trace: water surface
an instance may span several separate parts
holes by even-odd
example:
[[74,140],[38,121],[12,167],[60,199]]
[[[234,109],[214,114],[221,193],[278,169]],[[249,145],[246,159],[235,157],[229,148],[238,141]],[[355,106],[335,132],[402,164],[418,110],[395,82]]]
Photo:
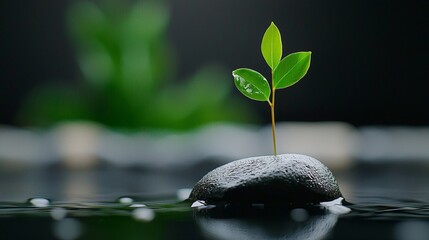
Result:
[[[228,206],[214,206],[190,207],[191,203],[182,202],[187,190],[182,187],[191,187],[211,166],[200,166],[187,172],[171,173],[158,173],[141,170],[119,170],[107,167],[91,172],[61,173],[61,169],[56,171],[39,169],[32,170],[31,175],[7,174],[0,174],[0,239],[181,239],[384,239],[429,239],[429,180],[428,167],[424,165],[402,164],[359,164],[349,171],[335,173],[344,196],[351,204],[346,206],[352,210],[344,215],[320,206],[301,208],[287,208],[280,206],[272,206],[256,205],[244,207]],[[22,189],[16,187],[28,187]]]

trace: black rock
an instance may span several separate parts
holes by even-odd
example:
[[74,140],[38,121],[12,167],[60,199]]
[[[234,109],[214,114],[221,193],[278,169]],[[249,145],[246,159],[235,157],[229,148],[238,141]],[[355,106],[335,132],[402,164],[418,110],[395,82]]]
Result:
[[206,174],[194,187],[190,196],[190,201],[202,200],[209,204],[219,204],[223,203],[240,204],[262,203],[267,204],[288,204],[295,205],[316,204],[321,202],[334,200],[342,196],[337,183],[333,175],[329,169],[319,161],[314,158],[305,155],[293,154],[283,154],[285,155],[255,157],[238,160],[219,167]]

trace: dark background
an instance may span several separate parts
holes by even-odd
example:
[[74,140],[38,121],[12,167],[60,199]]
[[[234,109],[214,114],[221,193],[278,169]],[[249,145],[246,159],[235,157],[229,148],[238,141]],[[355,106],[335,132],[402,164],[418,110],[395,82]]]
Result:
[[[429,125],[428,107],[429,101],[427,90],[429,86],[428,76],[429,4],[427,0],[403,0],[349,1],[331,0],[327,1],[305,0],[300,1],[268,0],[264,1],[252,0],[241,1],[221,0],[170,0],[171,20],[169,31],[170,41],[175,48],[179,59],[179,76],[187,76],[206,63],[220,63],[229,70],[241,67],[253,68],[268,76],[268,69],[260,52],[260,41],[271,20],[276,23],[282,34],[285,54],[296,51],[312,50],[312,64],[309,72],[303,81],[291,88],[278,93],[277,119],[299,121],[345,121],[355,125],[379,124],[384,125]],[[74,51],[67,32],[65,18],[67,7],[72,1],[47,0],[43,1],[25,0],[20,1],[4,0],[0,2],[0,124],[17,124],[15,116],[23,98],[36,86],[43,82],[62,81],[78,84],[80,75],[74,56]],[[256,112],[266,117],[265,122],[269,121],[268,107],[261,103],[247,101],[256,107]]]

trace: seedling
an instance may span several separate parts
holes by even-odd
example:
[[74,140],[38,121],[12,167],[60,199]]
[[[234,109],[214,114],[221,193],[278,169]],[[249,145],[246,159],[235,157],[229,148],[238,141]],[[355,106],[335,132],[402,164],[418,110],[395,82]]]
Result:
[[275,118],[275,93],[277,89],[283,89],[292,86],[305,76],[310,66],[311,56],[311,52],[296,52],[288,55],[282,59],[282,46],[281,35],[276,25],[272,21],[263,37],[261,45],[261,51],[264,58],[271,70],[271,87],[266,78],[261,74],[254,70],[246,68],[241,68],[237,69],[232,72],[235,85],[242,94],[251,99],[258,101],[267,101],[271,109],[271,117],[274,153],[275,156],[277,154],[276,141]]

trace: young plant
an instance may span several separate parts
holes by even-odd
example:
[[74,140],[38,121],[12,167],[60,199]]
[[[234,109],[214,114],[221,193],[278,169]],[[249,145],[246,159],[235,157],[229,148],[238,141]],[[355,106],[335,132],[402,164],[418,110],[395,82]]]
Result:
[[242,94],[251,99],[258,101],[267,101],[271,109],[271,118],[274,152],[275,156],[277,154],[276,141],[275,118],[275,94],[276,90],[286,88],[292,86],[305,76],[310,66],[311,56],[311,52],[298,52],[287,55],[286,57],[282,59],[282,46],[281,35],[276,25],[272,21],[262,38],[261,48],[262,54],[266,62],[269,66],[271,70],[271,87],[266,78],[261,74],[256,71],[246,68],[240,68],[233,71],[232,73],[235,85]]

